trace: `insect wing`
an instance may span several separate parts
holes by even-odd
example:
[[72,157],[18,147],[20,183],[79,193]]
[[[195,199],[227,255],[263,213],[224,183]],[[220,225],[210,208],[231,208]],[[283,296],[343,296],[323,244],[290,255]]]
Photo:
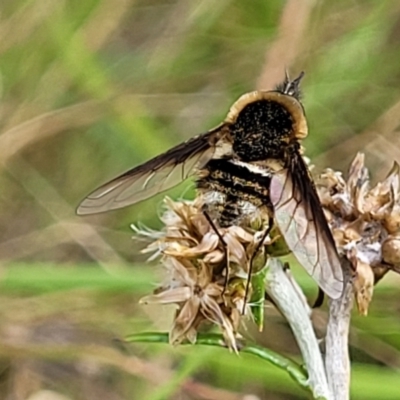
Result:
[[285,239],[288,246],[299,262],[316,281],[322,289],[329,297],[336,299],[341,296],[343,289],[343,274],[335,243],[324,214],[315,188],[306,165],[300,154],[292,156],[289,167],[275,173],[271,179],[270,192],[270,198],[273,205],[275,221]]
[[214,155],[214,147],[211,143],[215,142],[214,136],[218,134],[220,127],[205,134],[197,136],[142,164],[130,170],[98,188],[82,201],[77,210],[77,214],[82,215],[99,213],[121,208],[137,203],[175,186],[190,176],[195,168],[203,166]]

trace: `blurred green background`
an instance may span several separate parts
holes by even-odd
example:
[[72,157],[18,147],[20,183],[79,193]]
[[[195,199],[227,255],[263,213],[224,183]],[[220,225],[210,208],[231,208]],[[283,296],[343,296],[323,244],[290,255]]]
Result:
[[[327,166],[345,171],[357,151],[365,152],[374,180],[384,176],[395,159],[400,159],[400,2],[392,0],[282,1],[197,0],[2,0],[0,6],[0,165],[0,399],[62,400],[69,399],[211,399],[228,400],[251,399],[304,399],[308,397],[286,374],[247,355],[237,356],[223,350],[194,347],[173,348],[165,345],[122,346],[116,339],[141,330],[168,330],[173,310],[139,306],[138,299],[152,290],[160,279],[160,266],[146,263],[139,250],[144,244],[133,241],[129,224],[140,221],[153,228],[159,227],[161,196],[123,210],[84,218],[75,217],[75,209],[80,200],[101,183],[178,143],[217,125],[240,94],[256,89],[271,89],[283,79],[285,67],[294,75],[304,69],[304,102],[311,134],[304,144],[317,169]],[[377,287],[368,318],[354,315],[351,334],[352,378],[352,399],[400,399],[400,277],[389,274]],[[246,336],[296,359],[299,353],[290,332],[280,315],[270,306],[263,335],[249,322]],[[168,193],[175,198],[193,195],[193,184],[188,182]],[[317,292],[314,285],[308,280],[301,280],[311,301]],[[324,325],[325,308],[314,313],[316,327]]]

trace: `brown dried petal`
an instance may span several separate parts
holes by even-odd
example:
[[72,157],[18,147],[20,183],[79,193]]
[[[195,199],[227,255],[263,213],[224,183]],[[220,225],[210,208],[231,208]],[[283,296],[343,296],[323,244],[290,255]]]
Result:
[[365,200],[368,190],[369,183],[370,182],[366,181],[360,185],[357,190],[354,191],[353,197],[354,207],[357,212],[356,213],[357,216],[364,213],[365,211],[365,205],[364,207]]
[[395,202],[398,202],[400,193],[400,167],[398,163],[394,162],[393,166],[386,179],[390,181],[391,185],[392,188],[395,194]]
[[186,333],[185,336],[186,340],[188,340],[190,344],[195,344],[197,340],[197,329],[193,326],[192,325]]
[[395,162],[391,170],[384,181],[377,183],[369,192],[367,196],[367,202],[370,203],[368,212],[369,210],[376,216],[382,218],[385,216],[385,213],[391,212],[395,204],[398,200],[399,190],[399,166]]
[[168,248],[164,250],[164,253],[168,255],[177,257],[194,258],[205,253],[212,251],[218,246],[219,240],[218,236],[212,232],[208,232],[202,239],[200,243],[196,246],[192,247],[185,246],[180,244],[176,242],[171,243],[171,244]]
[[368,170],[364,166],[364,154],[358,152],[350,166],[349,171],[347,182],[347,186],[348,192],[353,199],[356,192],[364,183],[368,181]]
[[347,225],[344,232],[344,239],[347,243],[352,242],[356,242],[360,240],[362,236],[361,236],[360,232],[362,232],[362,228],[361,230],[362,225],[357,220],[356,223],[352,223]]
[[246,264],[247,259],[246,254],[245,248],[243,246],[235,236],[233,236],[229,231],[224,234],[224,239],[228,248],[228,252],[231,260],[244,267]]
[[201,238],[202,237],[210,230],[210,226],[203,213],[197,212],[196,214],[191,216],[191,221],[193,228],[195,231],[196,236]]
[[199,261],[199,267],[197,281],[197,287],[204,290],[207,288],[211,281],[212,277],[212,269],[206,263]]
[[393,202],[398,201],[399,189],[400,184],[399,181],[399,165],[395,161],[389,173],[385,179],[381,182],[377,183],[377,185],[370,191],[373,193],[385,194],[392,193],[393,197]]
[[167,243],[163,243],[167,246],[163,249],[163,253],[166,255],[175,257],[178,256],[183,255],[191,250],[191,248],[176,241],[170,241]]
[[339,251],[347,244],[347,240],[345,238],[345,230],[343,229],[338,228],[334,228],[332,231],[333,236],[337,247]]
[[200,305],[200,300],[198,297],[194,296],[184,304],[178,315],[170,332],[169,337],[169,342],[174,345],[181,343],[186,337],[186,334],[192,326],[195,319],[198,313]]
[[199,326],[206,320],[204,318],[199,312],[196,317],[188,331],[186,332],[185,336],[188,341],[193,344],[196,343],[198,330]]
[[[249,304],[247,303],[247,299],[245,302],[245,297],[241,298],[237,297],[239,298],[234,298],[232,301],[234,308],[232,308],[232,313],[235,311],[235,312],[236,313],[232,314],[236,319],[236,317],[238,318],[242,316],[243,315],[247,315],[251,314],[251,308]],[[237,320],[233,320],[235,326],[236,322],[235,321]]]
[[330,192],[334,189],[335,192],[343,193],[345,189],[346,185],[341,173],[328,168],[319,176],[317,180],[317,185],[319,189],[320,186],[329,190]]
[[383,214],[385,205],[389,203],[391,199],[390,191],[386,191],[379,183],[372,191],[368,192],[364,200],[364,209],[363,211],[377,217],[380,216],[384,216]]
[[159,293],[146,296],[140,299],[139,302],[141,304],[152,304],[156,303],[161,304],[165,304],[178,303],[185,302],[190,299],[192,295],[192,290],[188,287],[179,287],[177,288],[168,289]]
[[235,331],[231,322],[229,318],[225,316],[224,317],[224,322],[222,326],[224,339],[229,348],[238,354],[238,349]]
[[181,202],[175,202],[167,196],[164,200],[167,210],[163,215],[162,220],[167,227],[172,226],[170,227],[178,228],[186,230],[193,231],[192,220],[192,216],[199,214],[199,208],[195,206],[195,204],[191,202],[179,201]]
[[319,187],[318,188],[318,193],[321,204],[325,207],[330,208],[330,207],[332,203],[332,197],[329,189],[321,186]]
[[230,320],[224,313],[221,308],[215,300],[207,296],[207,301],[203,301],[201,311],[204,316],[210,321],[218,325],[222,328],[224,337],[226,342],[228,346],[236,352],[238,351],[236,342],[235,331],[233,326]]
[[209,283],[204,289],[204,295],[208,296],[213,297],[216,299],[219,299],[222,294],[224,290],[225,289],[221,286],[215,283]]
[[228,232],[234,237],[238,239],[240,242],[245,243],[249,243],[253,241],[254,240],[254,236],[253,235],[242,228],[238,226],[232,226],[228,228]]
[[187,286],[192,287],[196,284],[197,280],[197,270],[189,260],[183,259],[177,259],[173,257],[164,257],[164,264],[168,271],[169,272],[170,280],[174,282],[176,287],[176,283],[179,282],[181,286]]
[[350,218],[354,216],[355,212],[354,206],[351,201],[349,194],[345,193],[339,194],[339,193],[332,196],[332,205],[331,207],[332,211],[337,212],[344,218]]
[[219,250],[215,250],[211,252],[207,254],[206,254],[203,260],[204,262],[212,264],[216,264],[220,262],[224,259],[224,255],[223,251]]
[[353,284],[357,306],[360,314],[364,316],[368,314],[368,308],[373,296],[374,280],[374,274],[372,268],[367,264],[358,260],[356,268],[356,275]]
[[204,297],[203,298],[201,304],[201,311],[204,316],[210,321],[216,324],[221,326],[222,324],[223,312],[220,306],[216,300],[212,297],[208,296]]
[[[236,333],[239,327],[242,316],[243,307],[243,303],[241,306],[242,307],[233,308],[231,311],[230,319],[234,330]],[[238,333],[235,335],[240,336]]]

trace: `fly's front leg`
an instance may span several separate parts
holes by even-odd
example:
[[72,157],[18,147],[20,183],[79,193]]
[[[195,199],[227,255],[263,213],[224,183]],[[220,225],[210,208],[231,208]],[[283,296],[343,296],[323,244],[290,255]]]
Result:
[[218,237],[221,243],[223,248],[224,258],[226,260],[225,273],[224,285],[224,289],[222,294],[224,293],[227,287],[229,278],[229,259],[228,248],[227,244],[214,223],[207,211],[203,211],[203,214],[209,223],[211,227]]

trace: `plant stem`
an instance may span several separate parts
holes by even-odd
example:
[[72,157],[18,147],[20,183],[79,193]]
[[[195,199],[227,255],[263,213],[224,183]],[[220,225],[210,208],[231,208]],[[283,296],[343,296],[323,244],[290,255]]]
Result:
[[[310,391],[309,383],[306,374],[301,365],[290,359],[267,348],[259,346],[253,343],[246,343],[245,341],[241,341],[239,345],[239,349],[241,353],[246,353],[254,355],[284,370],[302,387]],[[141,332],[143,333],[133,334],[125,337],[125,341],[129,343],[139,342],[142,343],[169,343],[169,337],[168,333],[158,332]],[[198,333],[196,343],[196,345],[201,345],[214,346],[226,348],[223,335],[209,332],[210,333]],[[184,342],[181,344],[191,344],[188,342]]]
[[275,258],[271,258],[268,263],[268,270],[266,280],[266,291],[276,304],[290,325],[300,349],[308,372],[308,383],[312,390],[314,397],[320,399],[322,398],[331,400],[332,396],[330,392],[323,361],[316,336],[313,329],[308,310],[301,293],[295,285],[294,281],[285,271],[281,262]]
[[[329,300],[329,318],[327,327],[326,344],[326,357],[325,362],[329,387],[333,395],[333,400],[349,400],[350,374],[350,364],[348,346],[349,331],[351,315],[351,311],[353,304],[353,287],[350,279],[347,279],[342,297],[336,300]],[[348,265],[343,265],[343,270],[348,271]]]

